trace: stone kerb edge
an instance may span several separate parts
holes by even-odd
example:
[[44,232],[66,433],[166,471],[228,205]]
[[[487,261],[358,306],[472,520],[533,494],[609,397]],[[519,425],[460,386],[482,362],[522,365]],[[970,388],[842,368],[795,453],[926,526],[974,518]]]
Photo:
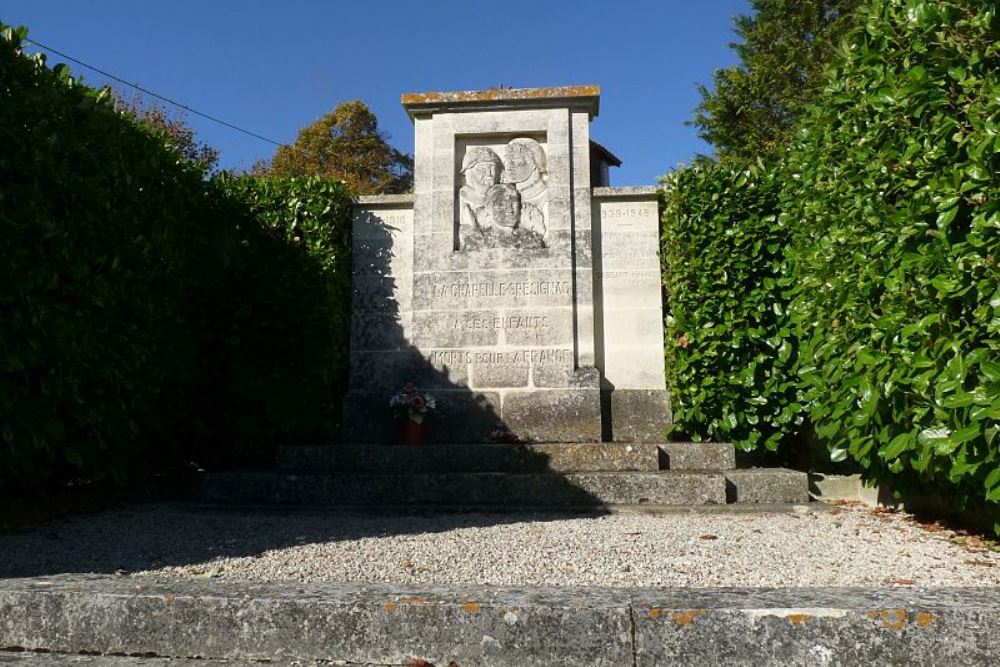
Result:
[[397,586],[382,584],[264,584],[62,575],[54,577],[0,581],[0,649],[19,648],[69,653],[143,653],[163,656],[244,659],[317,659],[398,664],[417,657],[443,665],[454,659],[459,665],[862,664],[991,664],[1000,650],[1000,597],[993,588],[871,589],[829,588],[777,589],[742,588],[688,589],[533,588],[458,586]]

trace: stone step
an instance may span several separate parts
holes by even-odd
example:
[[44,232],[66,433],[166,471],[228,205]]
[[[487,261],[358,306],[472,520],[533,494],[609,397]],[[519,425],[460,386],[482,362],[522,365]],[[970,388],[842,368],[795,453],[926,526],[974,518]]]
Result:
[[808,480],[808,473],[782,468],[752,468],[725,471],[728,498],[729,502],[749,504],[762,503],[809,503]]
[[727,503],[727,480],[721,472],[685,472],[681,471],[633,472],[541,473],[517,474],[493,473],[417,473],[393,475],[381,474],[300,474],[257,472],[212,473],[205,477],[202,498],[208,502],[303,504],[354,506],[376,505],[383,506],[433,505],[455,507],[599,507],[607,505],[678,505],[723,504]]
[[286,472],[362,472],[377,473],[498,472],[521,473],[679,470],[727,470],[735,468],[735,450],[731,443],[557,443],[497,444],[441,444],[416,446],[352,445],[287,446],[278,448],[277,468]]
[[732,443],[696,442],[669,442],[659,444],[661,460],[661,469],[682,470],[730,470],[736,467],[735,448]]
[[678,665],[801,665],[844,664],[995,665],[1000,648],[1000,597],[990,588],[666,588],[532,587],[361,583],[247,582],[113,576],[88,574],[0,580],[0,648],[0,663],[17,661],[13,646],[35,651],[36,664],[61,664],[59,653],[74,654],[75,663],[94,657],[95,664],[130,665],[126,656],[155,656],[283,664],[474,665],[533,667],[568,664],[595,667]]
[[519,473],[624,471],[657,471],[660,467],[660,455],[656,443],[544,443],[540,444],[465,444],[406,446],[378,445],[291,446],[278,448],[277,468],[289,472],[358,472],[386,474],[403,473],[478,472]]
[[209,502],[308,504],[351,506],[429,506],[515,508],[534,507],[606,507],[614,505],[687,505],[737,503],[743,505],[770,505],[809,503],[807,474],[793,470],[761,468],[723,471],[638,471],[555,473],[408,473],[404,474],[235,472],[209,474],[204,480],[202,498]]

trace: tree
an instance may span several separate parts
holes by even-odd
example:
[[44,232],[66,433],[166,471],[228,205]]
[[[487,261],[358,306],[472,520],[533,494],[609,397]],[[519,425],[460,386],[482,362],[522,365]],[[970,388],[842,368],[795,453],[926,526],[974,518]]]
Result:
[[845,32],[854,25],[856,9],[865,0],[751,0],[753,15],[738,15],[734,20],[736,33],[744,41],[731,44],[742,62],[732,67],[716,70],[714,77],[714,91],[699,85],[702,101],[695,111],[695,117],[690,123],[699,129],[699,136],[713,146],[719,159],[768,157],[788,144],[799,117],[823,84],[825,70]]
[[206,172],[214,171],[218,165],[219,151],[204,142],[197,141],[195,130],[187,125],[186,114],[182,111],[171,111],[157,101],[148,101],[137,91],[130,98],[122,91],[116,89],[113,93],[116,108],[119,112],[131,117],[134,121],[166,137],[170,146],[180,153],[182,157],[193,163]]
[[302,177],[314,175],[343,181],[356,194],[378,194],[407,192],[412,186],[413,158],[389,146],[387,134],[379,131],[375,114],[359,99],[338,104],[334,110],[300,130],[293,144],[279,148],[269,165],[258,163],[253,170],[255,175]]

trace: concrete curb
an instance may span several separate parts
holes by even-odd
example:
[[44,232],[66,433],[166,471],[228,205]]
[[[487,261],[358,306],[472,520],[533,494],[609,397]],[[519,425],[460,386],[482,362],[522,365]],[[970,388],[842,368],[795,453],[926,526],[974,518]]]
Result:
[[779,664],[840,665],[896,663],[915,664],[993,664],[1000,651],[1000,591],[989,589],[684,589],[510,588],[273,583],[265,584],[68,575],[0,581],[0,649],[19,648],[67,653],[92,652],[220,659],[337,660],[358,663],[401,664],[418,657],[436,665],[546,665]]

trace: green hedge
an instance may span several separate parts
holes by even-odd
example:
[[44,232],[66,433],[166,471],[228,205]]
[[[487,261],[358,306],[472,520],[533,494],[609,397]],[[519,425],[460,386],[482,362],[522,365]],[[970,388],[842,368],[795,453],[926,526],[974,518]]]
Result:
[[782,205],[784,225],[797,230],[793,253],[791,318],[801,338],[799,373],[810,417],[819,435],[829,443],[834,459],[851,457],[876,477],[888,479],[900,490],[948,489],[956,504],[1000,500],[1000,232],[1000,4],[993,2],[875,0],[865,27],[858,32],[805,125],[791,154]]
[[349,225],[353,200],[343,183],[316,178],[298,179],[221,178],[215,183],[246,220],[233,235],[223,262],[226,267],[219,286],[228,315],[217,329],[213,370],[220,404],[213,419],[228,450],[216,453],[227,463],[264,464],[276,444],[328,440],[335,435],[340,418],[340,397],[346,382],[350,309]]
[[191,387],[197,380],[198,356],[188,341],[188,331],[203,325],[205,300],[200,295],[200,267],[210,263],[210,239],[217,224],[211,200],[207,198],[202,173],[163,148],[161,140],[126,121],[113,110],[107,94],[77,84],[63,65],[49,71],[42,58],[20,55],[18,33],[0,25],[0,219],[0,252],[6,268],[0,288],[0,409],[0,486],[23,489],[75,478],[123,480],[138,460],[156,466],[177,458],[194,420]]
[[785,434],[795,430],[801,419],[793,373],[794,349],[784,316],[786,303],[782,284],[789,233],[776,217],[780,183],[773,170],[760,165],[721,165],[709,163],[674,172],[665,181],[665,202],[662,230],[662,256],[665,262],[664,281],[670,304],[666,325],[667,382],[671,395],[675,428],[670,436],[733,442],[746,451],[761,448],[774,451]]
[[732,440],[745,449],[771,447],[813,434],[828,445],[833,461],[850,460],[905,494],[945,495],[955,508],[974,507],[1000,515],[1000,206],[1000,5],[956,0],[872,0],[867,20],[844,48],[835,71],[782,163],[769,168],[695,167],[670,175],[663,223],[666,284],[670,294],[667,353],[678,428],[693,437]]
[[349,195],[341,185],[313,181],[270,183],[208,178],[168,146],[169,139],[114,111],[107,94],[79,84],[64,66],[48,69],[42,57],[21,54],[22,31],[0,25],[0,252],[5,264],[0,291],[0,495],[35,492],[70,483],[126,483],[194,461],[221,464],[260,459],[265,438],[325,437],[330,434],[346,349]]

